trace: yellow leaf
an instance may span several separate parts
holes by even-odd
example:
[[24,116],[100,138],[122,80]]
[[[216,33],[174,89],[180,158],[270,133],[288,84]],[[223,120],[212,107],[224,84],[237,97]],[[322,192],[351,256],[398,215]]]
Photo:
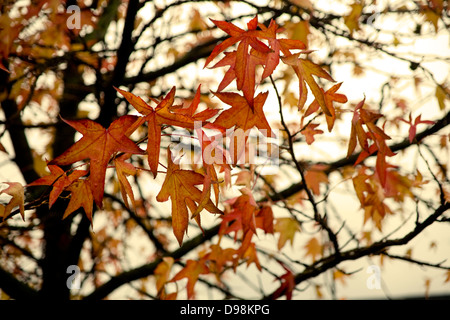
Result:
[[19,207],[20,213],[24,220],[24,188],[21,183],[15,182],[5,182],[0,184],[0,216],[2,220],[6,220],[9,216],[11,212],[15,207]]
[[445,108],[446,91],[445,91],[443,86],[442,85],[438,85],[436,88],[435,95],[438,101],[440,110],[444,110]]
[[309,21],[305,20],[301,21],[295,23],[291,22],[286,23],[286,26],[285,26],[287,34],[290,40],[291,39],[299,40],[302,41],[308,48],[308,37],[310,33],[309,25]]
[[319,285],[315,285],[315,287],[316,295],[318,299],[322,299],[323,297],[322,291],[321,290],[321,286]]
[[425,299],[428,299],[429,295],[430,288],[431,284],[431,280],[428,278],[426,278],[425,281]]
[[160,262],[156,268],[154,273],[156,281],[156,287],[158,294],[161,294],[165,284],[169,281],[170,272],[173,264],[174,263],[174,259],[170,257],[164,257],[162,262]]
[[287,241],[290,241],[291,245],[293,245],[293,242],[296,232],[300,231],[300,225],[295,219],[286,217],[286,218],[277,218],[274,227],[274,231],[280,233],[280,236],[278,242],[278,249],[279,249],[283,248]]
[[450,282],[450,270],[447,270],[446,273],[446,280],[445,278],[444,283]]
[[310,239],[305,246],[306,252],[305,256],[311,256],[311,257],[314,263],[315,262],[317,257],[322,255],[322,246],[317,239],[317,238],[314,237]]
[[290,0],[291,3],[298,6],[299,7],[306,9],[310,11],[313,11],[313,6],[310,0]]
[[355,3],[351,5],[351,11],[348,15],[344,17],[344,22],[350,32],[350,34],[353,34],[353,32],[359,30],[359,19],[361,15],[363,9],[363,5],[360,3]]
[[333,276],[334,280],[342,282],[341,283],[341,284],[346,285],[346,283],[345,279],[348,275],[343,272],[339,270],[335,270],[333,274]]

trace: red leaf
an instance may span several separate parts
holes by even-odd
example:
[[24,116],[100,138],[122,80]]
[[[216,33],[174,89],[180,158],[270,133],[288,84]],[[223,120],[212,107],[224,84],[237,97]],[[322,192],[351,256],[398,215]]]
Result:
[[92,187],[91,186],[90,179],[79,179],[66,188],[71,192],[71,196],[70,201],[64,213],[63,219],[68,216],[76,210],[82,207],[84,210],[87,217],[92,225],[93,206],[94,200]]
[[209,269],[205,263],[203,259],[199,261],[193,260],[188,260],[184,268],[175,275],[171,280],[171,283],[182,279],[187,277],[187,293],[188,299],[193,299],[195,294],[194,289],[196,283],[198,279],[201,274],[209,274]]
[[137,154],[145,153],[131,140],[127,137],[127,130],[139,119],[135,116],[125,115],[116,120],[106,129],[99,124],[89,119],[79,120],[62,120],[81,133],[83,137],[58,157],[49,162],[49,165],[69,165],[81,160],[90,159],[90,178],[94,199],[98,207],[102,207],[105,179],[105,172],[112,155],[118,152],[123,152]]
[[31,186],[44,185],[52,186],[52,191],[50,192],[49,203],[49,208],[51,208],[63,190],[73,182],[79,178],[87,174],[89,172],[85,170],[75,170],[67,176],[66,172],[56,165],[47,165],[50,171],[50,175],[45,176],[38,179],[27,185],[27,186]]
[[282,265],[286,272],[281,276],[277,278],[281,281],[281,284],[279,288],[273,293],[273,298],[276,299],[282,296],[282,295],[286,295],[286,300],[291,300],[292,298],[292,293],[295,287],[295,276],[293,272],[287,268],[284,264],[280,262],[281,266]]
[[156,178],[159,162],[161,137],[161,126],[166,125],[178,126],[189,129],[194,129],[196,121],[200,121],[202,123],[211,117],[217,114],[218,110],[208,109],[199,113],[195,113],[200,99],[200,86],[194,99],[189,108],[183,109],[173,107],[175,95],[175,87],[173,87],[169,93],[160,101],[154,100],[158,103],[155,109],[149,105],[140,98],[129,92],[116,88],[115,89],[124,96],[127,101],[139,112],[145,116],[136,122],[132,128],[135,129],[146,121],[148,124],[148,137],[147,150],[149,167]]
[[[248,139],[249,129],[256,127],[267,137],[276,137],[268,122],[263,111],[263,106],[268,96],[268,92],[260,93],[255,97],[253,108],[244,97],[236,93],[226,92],[228,93],[216,93],[217,97],[225,103],[232,106],[231,108],[224,111],[218,116],[214,123],[216,125],[227,128],[235,127],[233,141],[231,141],[233,148],[230,149],[235,164],[240,157],[240,156],[244,151]],[[241,132],[235,129],[242,129],[244,132]]]

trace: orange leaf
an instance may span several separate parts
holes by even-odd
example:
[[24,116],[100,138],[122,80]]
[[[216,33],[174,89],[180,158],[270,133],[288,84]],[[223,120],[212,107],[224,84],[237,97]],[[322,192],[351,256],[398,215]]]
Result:
[[23,220],[24,218],[24,188],[21,183],[15,182],[4,182],[0,184],[0,217],[2,218],[1,222],[2,221],[6,220],[13,209],[18,206]]
[[[249,105],[248,101],[242,96],[236,93],[229,92],[223,93],[216,92],[217,97],[225,103],[232,107],[222,112],[217,118],[214,123],[216,125],[227,128],[231,128],[235,125],[235,129],[242,129],[243,131],[244,137],[238,137],[237,135],[239,145],[236,147],[235,141],[232,141],[234,148],[229,148],[235,152],[232,156],[235,164],[237,161],[238,157],[243,151],[249,134],[248,130],[254,127],[257,127],[265,137],[275,137],[275,133],[272,131],[263,111],[263,106],[268,96],[268,92],[260,93],[255,97],[253,106]],[[235,134],[239,134],[239,131],[235,130]]]
[[307,144],[310,145],[315,141],[314,135],[323,133],[323,130],[317,129],[316,128],[321,124],[317,124],[309,123],[308,125],[301,130],[302,135],[304,135],[306,139]]
[[27,186],[31,186],[44,185],[53,186],[49,199],[49,208],[51,208],[63,190],[73,182],[79,178],[87,174],[89,172],[85,170],[75,170],[67,176],[66,172],[56,165],[47,165],[50,171],[50,175],[45,176],[38,179],[27,185]]
[[314,194],[319,195],[320,195],[320,184],[323,183],[328,183],[328,177],[324,171],[323,170],[327,167],[319,165],[314,165],[305,172],[305,178],[307,187],[312,190]]
[[108,129],[103,128],[100,124],[88,119],[78,120],[62,120],[81,133],[83,137],[58,157],[49,162],[49,165],[69,165],[81,160],[90,159],[90,178],[94,199],[98,207],[102,208],[102,202],[104,190],[105,178],[106,169],[112,155],[118,152],[123,152],[137,154],[145,153],[131,140],[127,137],[126,132],[138,118],[135,116],[125,115],[112,122]]
[[319,242],[315,237],[312,237],[307,243],[305,246],[306,252],[305,256],[311,256],[314,263],[316,261],[316,257],[322,255],[322,246]]
[[64,213],[63,219],[68,216],[76,210],[82,207],[84,211],[92,226],[93,204],[94,200],[93,195],[93,191],[91,185],[90,179],[78,179],[67,188],[71,193],[71,197],[68,205]]
[[198,106],[200,95],[200,86],[193,101],[189,108],[183,109],[178,109],[173,106],[175,95],[175,87],[173,87],[169,93],[159,102],[156,100],[152,99],[159,104],[154,108],[149,105],[140,98],[129,92],[116,88],[115,89],[124,96],[127,101],[139,112],[145,116],[141,118],[131,128],[135,129],[146,121],[148,124],[148,137],[147,150],[149,167],[156,178],[159,162],[161,137],[161,126],[166,125],[178,126],[189,129],[194,129],[196,121],[201,121],[202,125],[205,120],[215,115],[219,110],[208,109],[196,114],[194,114]]
[[291,245],[293,245],[293,241],[296,233],[300,230],[300,226],[297,220],[296,220],[292,218],[285,217],[287,218],[277,218],[274,226],[274,230],[275,232],[279,232],[280,234],[278,242],[278,249],[279,249],[283,248],[287,241],[290,241]]
[[[234,76],[236,77],[237,89],[243,91],[245,97],[249,104],[252,104],[253,100],[255,85],[255,69],[257,64],[262,64],[265,60],[263,55],[272,52],[269,47],[258,39],[260,32],[256,30],[258,25],[257,16],[247,24],[248,32],[228,22],[212,20],[215,25],[231,36],[215,47],[205,63],[205,67],[218,55],[229,47],[239,42],[235,54],[227,56],[227,64],[231,65],[230,70],[234,70]],[[250,47],[252,49],[249,54]],[[231,82],[229,78],[227,81]]]
[[170,281],[173,282],[180,280],[187,277],[187,293],[188,299],[193,299],[195,294],[194,289],[196,283],[198,279],[201,274],[209,274],[209,268],[205,265],[205,260],[201,259],[200,261],[192,260],[188,260],[184,268],[175,275]]
[[328,80],[334,82],[333,78],[322,68],[318,65],[306,59],[300,58],[299,57],[300,52],[289,56],[282,57],[282,61],[286,64],[291,65],[296,73],[299,79],[300,88],[300,97],[298,105],[298,109],[301,110],[306,102],[307,96],[306,83],[309,86],[313,94],[322,110],[327,116],[331,116],[331,113],[326,103],[324,94],[322,89],[318,85],[315,80],[313,76],[314,75]]
[[202,174],[192,171],[179,169],[181,167],[172,161],[172,156],[169,147],[167,150],[167,158],[168,164],[166,177],[160,191],[156,197],[157,201],[162,202],[166,201],[171,197],[172,211],[172,224],[174,233],[181,247],[184,234],[187,231],[189,218],[187,206],[193,214],[196,211],[201,202],[206,210],[212,213],[222,213],[222,211],[216,207],[210,199],[204,203],[202,202],[203,198],[203,193],[195,186],[204,183],[204,177]]
[[158,264],[158,265],[155,269],[154,274],[156,281],[156,287],[158,295],[160,295],[161,294],[165,284],[169,281],[170,272],[174,262],[174,259],[171,257],[163,257],[163,261]]
[[[347,103],[347,97],[342,94],[336,93],[342,84],[342,82],[335,85],[328,90],[324,93],[325,101],[326,106],[327,104],[327,109],[329,110],[331,115],[326,115],[326,119],[328,127],[328,131],[331,132],[332,128],[333,128],[336,117],[335,110],[333,102],[343,103]],[[305,117],[309,116],[309,115],[318,110],[319,106],[316,98],[308,108],[305,113]]]
[[244,237],[250,230],[252,234],[256,232],[256,223],[255,216],[257,207],[252,203],[250,196],[248,194],[244,194],[234,199],[232,206],[232,210],[228,212],[222,216],[222,221],[220,229],[218,234],[228,234],[235,231],[235,240],[236,240],[238,232],[242,230]]
[[[303,49],[306,47],[303,42],[297,40],[283,39],[277,39],[276,36],[281,30],[274,20],[271,20],[269,28],[262,24],[258,24],[256,16],[247,24],[248,32],[228,22],[212,20],[214,24],[232,37],[227,39],[215,47],[211,54],[207,59],[205,63],[205,68],[216,57],[222,52],[234,44],[239,43],[236,51],[225,53],[225,57],[212,67],[230,66],[219,86],[218,91],[220,92],[236,78],[237,89],[243,91],[243,94],[249,105],[252,105],[255,91],[255,71],[257,65],[264,65],[264,70],[261,78],[264,79],[272,74],[279,62],[280,58],[280,50],[286,55],[290,55],[290,49]],[[268,41],[268,46],[258,39],[264,39]],[[262,30],[257,30],[258,25]]]
[[135,176],[136,172],[136,168],[130,163],[124,161],[130,158],[131,154],[128,153],[114,159],[115,166],[121,192],[125,204],[129,209],[129,205],[127,196],[129,197],[135,209],[136,207],[134,196],[131,186],[126,176],[131,175]]

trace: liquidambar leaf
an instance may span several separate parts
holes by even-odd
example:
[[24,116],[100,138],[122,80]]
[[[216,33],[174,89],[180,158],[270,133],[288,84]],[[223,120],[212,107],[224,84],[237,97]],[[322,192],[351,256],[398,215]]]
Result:
[[[203,175],[193,171],[180,169],[180,166],[172,161],[172,157],[170,149],[168,148],[167,160],[168,162],[167,173],[164,182],[160,191],[156,198],[160,202],[164,202],[171,198],[172,210],[172,225],[175,236],[181,246],[185,232],[187,231],[189,218],[188,209],[193,213],[197,212],[198,205],[202,204],[206,210],[212,213],[218,213],[222,214],[222,211],[215,206],[211,199],[204,201],[203,196],[205,195],[196,186],[204,183],[205,180]],[[200,227],[200,218],[197,214],[196,220]]]
[[307,83],[323,112],[328,116],[332,116],[332,115],[326,103],[324,93],[323,91],[316,82],[313,76],[314,75],[325,79],[334,82],[334,80],[323,68],[307,59],[299,58],[299,53],[288,56],[284,57],[283,56],[282,61],[286,64],[292,66],[297,75],[299,79],[300,91],[300,97],[298,107],[299,111],[302,109],[307,99],[307,92],[306,85]]
[[94,200],[93,195],[93,191],[89,179],[79,179],[70,185],[67,189],[71,192],[71,196],[70,201],[64,213],[63,219],[64,219],[76,210],[82,207],[84,210],[87,217],[92,225],[93,206]]
[[81,160],[90,159],[90,177],[94,199],[98,207],[102,208],[102,201],[104,192],[105,176],[107,166],[113,154],[117,152],[122,152],[136,154],[143,154],[144,152],[133,141],[128,138],[127,134],[130,134],[128,129],[137,121],[138,117],[129,115],[125,115],[116,120],[106,129],[99,124],[89,119],[77,120],[62,120],[81,133],[83,137],[58,157],[49,162],[49,165],[69,165]]
[[15,182],[5,182],[0,184],[0,217],[2,222],[7,219],[14,208],[18,206],[23,220],[24,218],[24,188],[21,183]]
[[49,207],[50,209],[65,188],[74,182],[74,181],[88,173],[86,170],[75,170],[71,173],[68,176],[65,171],[56,165],[48,165],[48,167],[50,174],[42,177],[38,179],[27,185],[28,186],[34,186],[43,185],[52,186],[52,190],[49,197]]
[[158,105],[154,108],[149,105],[141,98],[129,92],[116,88],[115,89],[124,96],[127,101],[139,112],[145,116],[140,118],[133,125],[131,130],[135,129],[146,121],[148,125],[148,141],[147,145],[148,163],[155,178],[156,176],[159,163],[160,149],[162,126],[167,125],[176,126],[189,129],[194,129],[197,122],[204,125],[206,120],[216,115],[219,110],[207,109],[197,113],[197,108],[200,101],[200,86],[199,86],[193,101],[188,108],[181,108],[173,106],[176,88],[174,86],[167,95],[160,101],[152,99]]

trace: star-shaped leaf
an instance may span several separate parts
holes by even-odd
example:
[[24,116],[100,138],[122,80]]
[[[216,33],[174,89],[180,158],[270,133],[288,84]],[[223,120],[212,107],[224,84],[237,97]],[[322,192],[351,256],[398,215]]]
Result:
[[326,115],[331,116],[331,113],[328,109],[323,91],[316,82],[313,76],[314,75],[325,79],[334,82],[333,78],[322,68],[318,65],[307,59],[299,58],[300,53],[296,53],[289,56],[282,57],[282,61],[287,64],[292,66],[299,79],[300,99],[299,98],[298,109],[300,110],[302,109],[307,99],[307,91],[306,84],[308,85],[322,110]]
[[81,133],[83,137],[58,157],[49,162],[49,165],[69,165],[82,160],[90,159],[90,178],[94,200],[99,207],[102,207],[102,202],[104,191],[105,177],[106,169],[112,155],[118,152],[122,152],[136,154],[143,154],[144,152],[133,141],[128,138],[129,132],[129,128],[138,120],[137,116],[125,115],[112,122],[107,130],[99,124],[89,119],[77,120],[62,120]]
[[26,186],[34,186],[43,185],[52,186],[52,190],[49,197],[49,208],[53,207],[52,206],[58,198],[62,191],[76,180],[81,177],[87,174],[89,172],[85,170],[75,170],[68,174],[62,169],[56,165],[48,165],[48,167],[50,174],[46,176],[39,178]]
[[130,158],[131,154],[124,154],[114,159],[114,162],[119,183],[120,190],[125,204],[129,209],[128,196],[132,203],[134,208],[136,208],[136,205],[132,188],[127,178],[128,175],[136,175],[136,169],[132,163],[126,162],[126,160]]
[[[189,170],[182,170],[179,165],[174,163],[172,159],[172,155],[170,149],[168,148],[167,160],[168,164],[166,176],[160,191],[156,198],[160,202],[166,201],[171,197],[172,211],[172,221],[173,233],[181,246],[185,231],[187,231],[189,218],[188,211],[188,206],[191,213],[196,213],[199,204],[203,205],[204,209],[212,213],[222,213],[209,198],[206,202],[203,198],[205,194],[195,186],[204,183],[205,179],[202,174]],[[198,214],[196,222],[200,222]]]
[[148,141],[147,145],[148,163],[155,178],[156,176],[159,162],[162,126],[167,125],[176,126],[189,129],[194,129],[197,121],[203,124],[207,119],[217,114],[218,110],[207,109],[199,113],[195,113],[200,101],[200,86],[192,103],[188,108],[177,108],[173,106],[175,95],[175,87],[173,87],[169,93],[160,101],[152,99],[158,105],[154,108],[149,105],[139,97],[129,92],[116,88],[115,89],[124,96],[127,101],[139,112],[145,116],[134,124],[133,129],[147,121],[148,126]]
[[84,210],[87,217],[92,225],[93,207],[94,199],[93,195],[93,191],[91,186],[90,179],[78,179],[67,188],[71,193],[71,197],[68,205],[64,213],[63,220],[76,210],[82,207]]
[[248,101],[242,96],[236,93],[230,92],[226,92],[224,93],[216,93],[216,96],[225,103],[231,106],[231,108],[224,111],[218,116],[214,123],[215,124],[227,128],[231,128],[235,125],[235,129],[241,129],[243,130],[244,137],[238,136],[239,132],[238,130],[234,132],[238,140],[236,147],[236,142],[232,141],[234,147],[230,149],[235,164],[239,156],[243,151],[248,137],[248,130],[254,127],[258,128],[265,137],[275,137],[275,133],[272,131],[263,111],[263,107],[268,95],[268,92],[260,93],[254,99],[253,107],[249,105]]

